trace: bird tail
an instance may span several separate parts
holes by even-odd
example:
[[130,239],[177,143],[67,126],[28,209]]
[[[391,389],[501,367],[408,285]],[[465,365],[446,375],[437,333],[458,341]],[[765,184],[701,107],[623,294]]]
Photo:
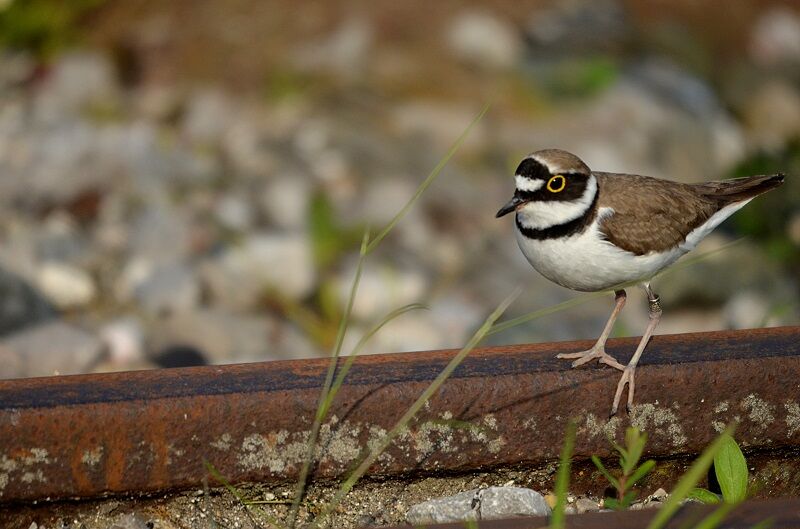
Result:
[[725,204],[739,202],[743,200],[747,200],[766,192],[783,184],[785,177],[781,172],[777,174],[752,176],[737,178],[721,181],[717,181],[709,182],[697,185],[699,191],[704,195],[710,198],[716,199]]

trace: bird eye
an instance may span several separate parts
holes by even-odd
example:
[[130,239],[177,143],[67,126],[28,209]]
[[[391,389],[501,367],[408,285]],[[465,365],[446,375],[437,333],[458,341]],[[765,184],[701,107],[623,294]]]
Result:
[[562,175],[559,174],[551,177],[548,181],[546,186],[549,191],[555,193],[561,192],[565,188],[566,184],[566,178]]

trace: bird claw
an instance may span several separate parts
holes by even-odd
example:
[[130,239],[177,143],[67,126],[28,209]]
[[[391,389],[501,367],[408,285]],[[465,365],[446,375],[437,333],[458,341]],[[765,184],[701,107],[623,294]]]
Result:
[[606,353],[604,347],[597,345],[588,350],[574,353],[559,353],[556,357],[560,359],[577,359],[572,364],[573,369],[591,361],[596,359],[600,362],[620,370],[624,370],[626,368],[614,358]]
[[635,389],[635,365],[629,365],[623,368],[623,373],[618,383],[613,402],[610,416],[612,417],[616,415],[624,388],[627,383],[628,386],[628,396],[626,404],[626,410],[629,415],[631,412]]

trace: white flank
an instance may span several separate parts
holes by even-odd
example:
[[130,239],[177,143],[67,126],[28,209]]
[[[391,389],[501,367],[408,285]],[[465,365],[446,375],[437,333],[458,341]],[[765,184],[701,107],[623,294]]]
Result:
[[752,198],[746,200],[728,205],[723,208],[713,215],[703,224],[696,228],[688,234],[685,241],[681,246],[687,252],[692,249],[716,227],[727,218],[751,201]]
[[648,280],[692,249],[707,235],[726,218],[746,204],[748,200],[726,206],[689,234],[684,242],[673,249],[665,252],[653,252],[638,256],[617,247],[603,238],[599,228],[599,220],[615,213],[609,208],[601,208],[597,218],[584,232],[568,237],[540,240],[528,239],[519,230],[515,230],[518,243],[523,253],[534,268],[549,280],[568,288],[580,291],[597,291],[609,289],[625,283]]
[[566,223],[581,217],[590,207],[597,192],[597,179],[592,175],[589,179],[585,190],[581,197],[572,201],[536,201],[528,203],[517,210],[517,216],[523,226],[539,230]]
[[544,181],[540,179],[532,179],[517,175],[515,177],[516,185],[516,189],[523,191],[532,192],[536,191],[544,186]]

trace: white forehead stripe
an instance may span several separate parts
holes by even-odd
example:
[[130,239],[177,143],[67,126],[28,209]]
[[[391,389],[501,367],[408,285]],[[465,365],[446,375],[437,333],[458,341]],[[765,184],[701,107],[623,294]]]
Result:
[[539,179],[532,179],[517,175],[515,176],[516,184],[516,189],[521,191],[532,192],[536,191],[544,186],[544,181]]

